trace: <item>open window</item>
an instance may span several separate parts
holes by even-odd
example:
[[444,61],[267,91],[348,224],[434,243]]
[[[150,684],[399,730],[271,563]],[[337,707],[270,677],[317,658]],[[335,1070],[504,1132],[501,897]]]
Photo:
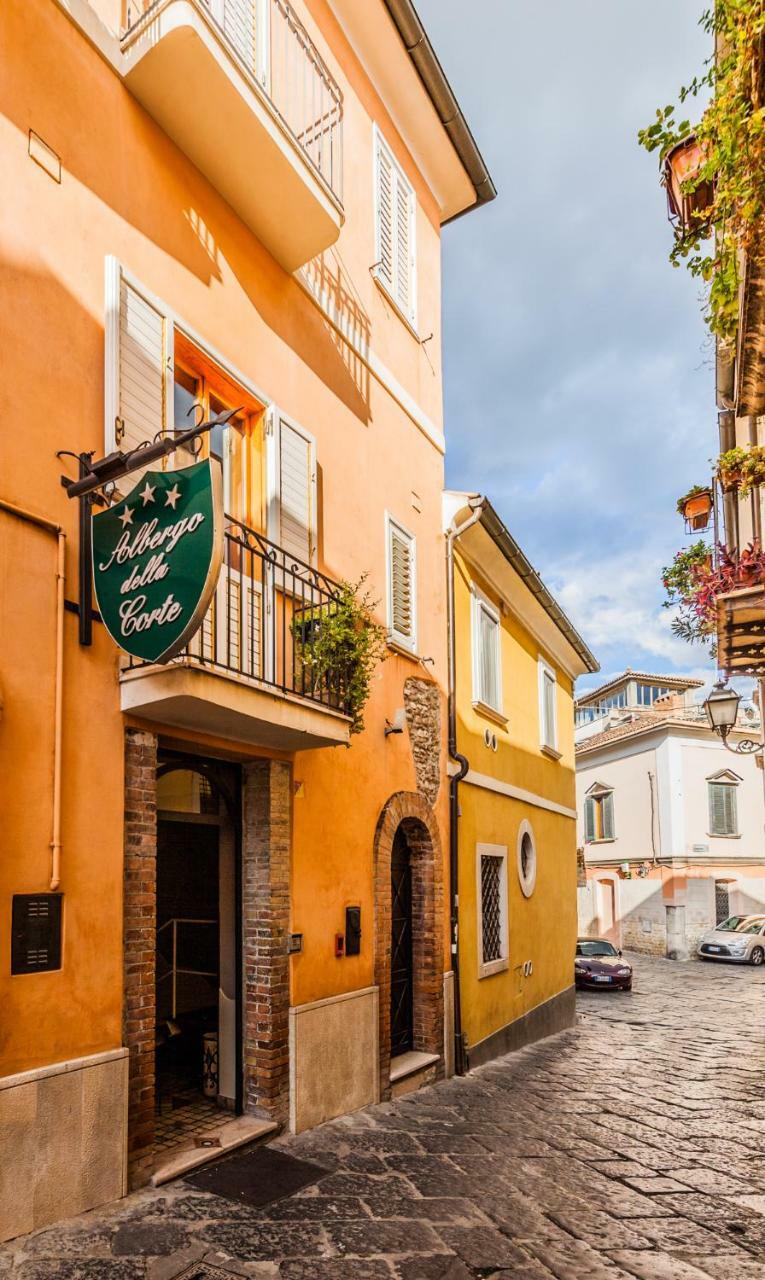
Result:
[[601,783],[595,783],[589,790],[585,798],[584,812],[585,820],[585,843],[592,843],[603,841],[611,841],[615,839],[614,820],[614,794],[613,789]]

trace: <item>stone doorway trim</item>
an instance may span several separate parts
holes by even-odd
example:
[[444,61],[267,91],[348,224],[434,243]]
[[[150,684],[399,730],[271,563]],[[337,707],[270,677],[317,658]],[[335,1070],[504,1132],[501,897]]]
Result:
[[380,1097],[390,1099],[391,1023],[391,930],[392,924],[391,865],[394,837],[402,826],[410,849],[412,872],[412,917],[414,948],[414,1051],[438,1056],[438,1078],[443,1075],[443,868],[440,836],[434,813],[424,797],[418,793],[401,791],[391,796],[380,813],[374,839],[375,911],[375,982],[379,989]]

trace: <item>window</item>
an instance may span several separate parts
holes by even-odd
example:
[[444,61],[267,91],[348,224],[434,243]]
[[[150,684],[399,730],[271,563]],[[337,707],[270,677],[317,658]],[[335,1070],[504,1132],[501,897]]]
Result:
[[414,653],[417,645],[417,594],[416,571],[416,541],[414,536],[390,516],[386,514],[388,624],[389,638],[392,642]]
[[500,651],[500,618],[498,612],[474,584],[471,588],[472,635],[473,702],[480,707],[487,708],[501,715],[502,708],[501,658]]
[[550,752],[558,753],[557,730],[557,683],[555,671],[540,657],[539,662],[539,706],[540,728],[540,742],[543,748],[547,748]]
[[507,847],[488,844],[477,844],[478,949],[478,968],[480,977],[486,977],[508,968],[507,877],[506,873]]
[[737,809],[737,786],[739,780],[736,775],[728,773],[708,781],[709,817],[709,835],[729,836],[738,836]]
[[520,824],[517,847],[517,867],[520,886],[525,897],[530,897],[535,889],[537,870],[537,861],[535,841],[531,824],[525,820]]
[[416,204],[413,190],[377,128],[375,128],[375,197],[376,219],[376,262],[374,270],[375,277],[386,291],[405,320],[415,329],[417,324],[415,234]]
[[315,564],[318,535],[316,443],[313,436],[301,426],[278,409],[274,408],[269,412],[268,433],[269,467],[269,500],[268,537],[292,556],[306,564]]
[[585,797],[585,843],[614,839],[614,817],[613,790],[597,783]]

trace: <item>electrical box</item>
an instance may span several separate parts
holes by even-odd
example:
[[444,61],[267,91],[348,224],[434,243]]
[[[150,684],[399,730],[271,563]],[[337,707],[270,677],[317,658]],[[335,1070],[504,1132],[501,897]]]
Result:
[[345,940],[345,956],[354,956],[360,954],[361,946],[361,908],[357,906],[346,907]]
[[12,913],[11,975],[17,975],[61,969],[61,942],[62,896],[58,894],[19,894],[12,897]]

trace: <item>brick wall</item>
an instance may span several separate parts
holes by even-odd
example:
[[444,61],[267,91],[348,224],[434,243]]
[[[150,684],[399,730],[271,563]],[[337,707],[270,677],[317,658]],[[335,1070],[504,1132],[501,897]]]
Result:
[[289,963],[287,947],[290,918],[290,852],[292,776],[289,764],[261,759],[243,768],[242,890],[243,993],[245,1006],[243,1048],[245,1109],[284,1124],[289,1117]]
[[422,795],[400,791],[388,800],[379,818],[375,835],[375,981],[379,989],[380,1097],[390,1098],[391,979],[391,862],[393,843],[397,830],[403,825],[411,856],[414,993],[414,1048],[420,1051],[437,1054],[441,1057],[436,1074],[443,1075],[443,966],[442,943],[443,908],[442,859],[438,828],[432,811]]
[[157,833],[156,792],[157,738],[151,733],[127,728],[125,735],[124,911],[124,974],[123,1043],[129,1049],[128,1132],[128,1176],[132,1188],[147,1181],[151,1165],[154,1135],[155,1069],[155,982]]

